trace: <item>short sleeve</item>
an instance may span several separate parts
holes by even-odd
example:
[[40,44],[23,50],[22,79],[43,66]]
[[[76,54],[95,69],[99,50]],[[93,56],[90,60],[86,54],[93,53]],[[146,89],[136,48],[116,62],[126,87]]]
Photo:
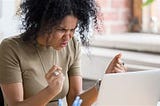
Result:
[[71,67],[69,69],[69,76],[82,76],[81,69],[80,70],[81,64],[81,47],[80,42],[78,42],[74,37],[73,43],[74,41],[73,45],[74,49],[74,53],[73,51],[74,55],[73,53],[74,57]]
[[22,82],[22,77],[20,69],[19,61],[18,50],[18,44],[17,44],[11,40],[7,39],[5,39],[5,41],[4,39],[0,45],[0,83],[11,83]]

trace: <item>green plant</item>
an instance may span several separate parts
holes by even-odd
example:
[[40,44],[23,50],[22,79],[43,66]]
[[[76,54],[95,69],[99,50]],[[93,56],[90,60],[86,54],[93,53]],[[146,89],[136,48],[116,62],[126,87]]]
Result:
[[143,6],[146,6],[152,3],[154,0],[145,0],[147,1],[143,3]]

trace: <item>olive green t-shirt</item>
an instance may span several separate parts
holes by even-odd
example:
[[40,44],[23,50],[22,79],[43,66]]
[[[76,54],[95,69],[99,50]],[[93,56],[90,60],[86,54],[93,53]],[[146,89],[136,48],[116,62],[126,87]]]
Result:
[[33,95],[34,95],[44,88],[48,85],[46,79],[45,80],[45,75],[53,65],[57,65],[61,67],[62,67],[62,71],[65,77],[65,79],[63,87],[62,92],[56,96],[53,100],[56,100],[60,98],[64,98],[68,92],[69,88],[69,84],[68,77],[70,76],[81,75],[80,68],[80,45],[75,38],[73,38],[69,41],[68,45],[60,50],[56,50],[51,47],[42,46],[37,43],[29,41],[23,41],[21,35],[5,39],[1,42],[0,49],[0,83],[10,84],[11,83],[17,83],[21,82],[23,84],[24,90],[24,99],[28,98]]

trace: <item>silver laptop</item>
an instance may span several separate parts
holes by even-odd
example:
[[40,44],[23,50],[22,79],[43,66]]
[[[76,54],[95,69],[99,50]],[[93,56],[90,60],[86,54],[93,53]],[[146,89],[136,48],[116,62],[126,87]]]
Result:
[[120,73],[112,74],[105,74],[102,80],[98,97],[97,102],[94,104],[97,106],[157,106],[157,102],[160,101],[160,69],[158,70],[139,71],[135,72]]

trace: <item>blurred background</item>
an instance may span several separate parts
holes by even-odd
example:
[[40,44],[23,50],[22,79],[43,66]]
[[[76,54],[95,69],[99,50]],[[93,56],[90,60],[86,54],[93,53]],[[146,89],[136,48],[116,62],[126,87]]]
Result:
[[[135,71],[139,71],[155,69],[160,68],[160,39],[160,0],[96,0],[101,8],[102,15],[98,16],[103,19],[102,24],[102,32],[100,33],[95,32],[91,32],[91,44],[89,48],[82,47],[82,70],[84,82],[84,90],[94,84],[95,80],[102,78],[104,72],[109,63],[114,56],[119,53],[122,53],[125,64],[129,72]],[[13,36],[21,33],[19,29],[20,27],[20,21],[16,12],[18,10],[21,0],[0,0],[0,41],[6,37]]]

